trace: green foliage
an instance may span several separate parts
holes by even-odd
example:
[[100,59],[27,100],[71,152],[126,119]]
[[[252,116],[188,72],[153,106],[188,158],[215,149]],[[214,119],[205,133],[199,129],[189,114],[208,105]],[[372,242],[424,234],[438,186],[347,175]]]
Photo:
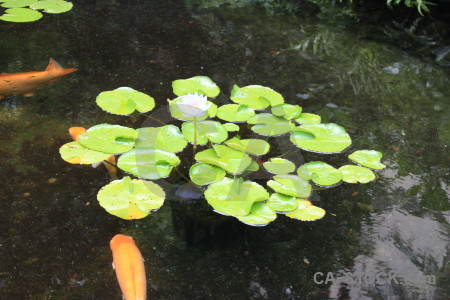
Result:
[[11,22],[31,22],[36,21],[43,17],[42,13],[36,10],[41,10],[46,13],[57,14],[66,12],[71,10],[74,5],[70,2],[62,0],[40,0],[42,1],[34,0],[1,0],[0,3],[3,2],[2,7],[10,9],[5,10],[4,14],[0,16],[0,20]]
[[[305,221],[313,221],[324,217],[326,211],[307,200],[313,192],[313,184],[323,187],[333,187],[342,181],[351,183],[368,182],[375,178],[375,174],[368,168],[380,169],[385,166],[380,162],[381,153],[371,150],[354,151],[349,157],[352,161],[369,168],[356,165],[346,165],[337,169],[325,162],[318,161],[297,165],[291,161],[274,155],[279,149],[272,147],[267,140],[282,135],[288,135],[294,149],[330,154],[343,152],[351,143],[350,137],[344,128],[335,124],[320,124],[320,116],[303,112],[299,105],[285,104],[282,95],[267,87],[252,85],[241,88],[234,86],[229,98],[236,103],[219,106],[207,100],[218,95],[220,91],[216,84],[206,77],[199,76],[191,78],[173,81],[174,92],[178,97],[168,102],[169,110],[174,119],[184,121],[157,127],[146,127],[135,129],[117,125],[101,124],[92,127],[78,137],[78,141],[65,144],[60,149],[61,157],[70,163],[77,164],[96,163],[110,158],[111,154],[118,154],[117,168],[142,179],[155,180],[169,177],[174,169],[184,178],[196,185],[205,187],[204,195],[206,200],[216,212],[236,218],[242,222],[254,226],[263,226],[275,220],[278,214],[285,214],[290,218]],[[99,202],[108,212],[124,219],[141,218],[161,206],[165,198],[164,191],[151,181],[124,179],[114,181],[100,190],[98,197]],[[155,105],[154,99],[130,88],[120,88],[115,90],[101,93],[97,98],[97,104],[104,110],[114,114],[127,115],[136,111],[141,112],[151,111]],[[255,174],[264,174],[264,181],[251,181]],[[237,132],[244,134],[253,131],[253,138],[242,138]],[[255,110],[264,110],[256,115]]]

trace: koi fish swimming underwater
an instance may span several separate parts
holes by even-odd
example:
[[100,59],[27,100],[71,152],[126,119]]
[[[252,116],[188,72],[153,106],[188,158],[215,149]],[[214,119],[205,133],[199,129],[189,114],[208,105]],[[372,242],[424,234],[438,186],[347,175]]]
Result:
[[5,73],[0,73],[0,100],[9,95],[20,94],[28,97],[33,95],[33,91],[56,80],[60,77],[78,71],[75,68],[65,69],[57,62],[53,59],[51,57],[49,63],[45,71],[37,71],[11,74]]
[[110,243],[113,256],[113,267],[115,270],[118,281],[125,300],[146,300],[146,279],[144,261],[139,250],[131,237],[119,234],[118,234],[113,237]]

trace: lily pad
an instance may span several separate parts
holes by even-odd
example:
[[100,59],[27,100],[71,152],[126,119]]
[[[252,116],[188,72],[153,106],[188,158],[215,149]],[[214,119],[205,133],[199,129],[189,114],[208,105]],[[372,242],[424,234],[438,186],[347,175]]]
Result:
[[63,13],[71,10],[73,6],[74,5],[70,2],[62,0],[42,0],[40,1],[35,1],[34,3],[30,4],[30,8],[35,9],[44,10],[44,12],[54,14]]
[[104,153],[89,149],[80,144],[77,140],[66,144],[60,147],[59,151],[62,159],[70,163],[75,164],[93,164],[101,162],[107,159],[111,154]]
[[116,180],[103,187],[97,194],[97,199],[102,207],[111,214],[124,219],[139,219],[145,217],[153,210],[157,210],[163,205],[165,197],[165,192],[160,186],[152,182],[142,180],[130,179],[130,177],[126,177],[121,180]]
[[230,147],[238,150],[243,151],[252,155],[263,155],[269,152],[270,148],[270,147],[269,143],[263,140],[259,139],[244,139],[242,140],[237,137],[233,137],[232,139],[225,141],[225,144]]
[[238,104],[250,106],[248,107],[259,110],[267,108],[269,105],[274,106],[284,103],[282,95],[270,88],[262,86],[256,85],[252,85],[240,88],[236,85],[234,85],[231,94],[231,100]]
[[354,152],[348,156],[351,160],[365,167],[378,170],[381,169],[385,168],[386,166],[380,162],[380,161],[382,157],[382,153],[374,150],[359,150]]
[[235,217],[240,221],[248,225],[257,226],[264,226],[276,219],[277,215],[276,213],[268,204],[260,202],[255,202],[252,206],[249,214],[245,216],[241,216]]
[[226,124],[222,124],[225,129],[229,132],[233,132],[241,130],[239,129],[241,128],[237,125],[233,123],[224,123]]
[[288,216],[288,217],[303,221],[314,221],[322,218],[326,214],[325,210],[319,207],[312,205],[310,205],[305,208],[300,208],[290,213],[285,215]]
[[169,106],[169,110],[172,116],[173,117],[179,120],[186,121],[201,121],[206,119],[209,117],[214,117],[217,111],[217,106],[213,103],[209,101],[207,101],[208,104],[211,103],[211,105],[207,111],[203,116],[199,117],[189,117],[185,116],[185,114],[180,108],[178,104],[179,103],[180,103],[182,99],[183,98],[179,97],[173,100],[168,100]]
[[321,118],[319,115],[308,113],[301,113],[298,117],[294,118],[294,121],[300,124],[310,124],[308,125],[316,124],[320,124],[321,120]]
[[290,122],[282,117],[278,117],[272,114],[268,113],[262,113],[254,116],[248,120],[248,124],[257,124],[253,126],[252,125],[251,130],[261,135],[266,136],[275,136],[284,134],[290,132],[294,125]]
[[38,20],[44,16],[39,12],[32,9],[26,8],[11,8],[6,10],[5,10],[4,14],[0,16],[0,20],[11,22],[32,22]]
[[280,158],[272,158],[267,162],[263,163],[264,168],[271,173],[275,174],[279,174],[281,175],[290,173],[295,171],[295,164],[288,160]]
[[375,174],[371,170],[364,167],[351,165],[346,165],[339,168],[339,170],[342,174],[343,175],[342,180],[349,183],[366,183],[371,181],[375,179]]
[[196,93],[208,96],[209,97],[216,97],[220,93],[220,89],[209,77],[203,76],[197,76],[187,79],[182,79],[173,81],[172,84],[174,94],[178,96],[182,96],[191,93]]
[[207,185],[222,179],[226,176],[226,171],[219,167],[208,164],[202,163],[198,163],[191,166],[189,173],[192,181],[193,182],[198,185]]
[[200,162],[211,164],[220,167],[225,170],[229,173],[233,175],[240,174],[246,170],[252,162],[251,158],[245,153],[231,148],[227,146],[223,145],[213,145],[213,149],[208,149],[200,152],[195,155],[195,159]]
[[106,91],[101,93],[97,96],[96,101],[97,105],[105,111],[113,114],[122,115],[128,115],[132,113],[136,110],[142,113],[150,111],[155,107],[155,102],[153,98],[146,94],[133,89],[128,87],[121,87],[111,91]]
[[175,154],[160,150],[146,149],[140,148],[138,149],[134,149],[120,156],[117,166],[121,169],[136,176],[141,178],[154,180],[168,177],[173,168],[179,164],[180,160]]
[[90,128],[84,133],[79,135],[78,140],[82,145],[90,149],[106,153],[115,154],[126,152],[133,148],[138,135],[138,132],[134,129],[118,125],[100,124]]
[[298,168],[297,172],[299,176],[306,180],[311,180],[318,185],[323,186],[331,186],[336,184],[340,182],[342,178],[342,173],[330,165],[324,162],[319,161],[315,161],[304,164]]
[[312,188],[310,184],[305,180],[297,176],[293,175],[277,175],[273,177],[276,180],[269,180],[267,183],[268,186],[272,188],[275,192],[291,196],[302,198],[306,198],[310,196]]
[[233,104],[228,104],[222,106],[218,108],[217,115],[217,117],[223,120],[231,122],[244,122],[248,120],[250,118],[255,115],[255,110],[245,105]]
[[188,142],[186,140],[178,127],[174,125],[167,125],[160,127],[146,127],[138,129],[138,138],[135,144],[135,148],[142,148],[157,149],[169,152],[176,153],[182,151],[186,146]]
[[241,179],[235,179],[225,178],[212,184],[208,187],[204,194],[208,202],[214,209],[216,211],[222,214],[236,216],[244,216],[248,215],[254,202],[264,201],[269,198],[269,194],[264,187],[254,182],[248,181],[244,181]]
[[[7,8],[19,8],[23,7],[28,6],[32,3],[36,2],[38,0],[7,0],[0,6]],[[4,2],[2,1],[0,1],[0,2]]]
[[281,105],[273,106],[272,109],[272,113],[276,116],[282,117],[288,120],[298,118],[302,111],[302,109],[299,105],[283,104],[279,104]]
[[298,201],[296,197],[292,196],[290,196],[278,193],[273,193],[267,202],[268,205],[274,210],[281,213],[285,213],[294,211],[298,206]]
[[340,126],[333,123],[327,123],[329,124],[306,125],[302,125],[293,129],[290,139],[293,144],[302,149],[313,152],[324,153],[330,154],[331,153],[340,153],[351,145],[351,139],[345,129]]
[[[197,128],[197,145],[203,145],[210,141],[213,143],[220,143],[224,141],[228,138],[228,132],[224,126],[220,122],[216,121],[211,121],[208,120],[196,122]],[[182,125],[182,132],[186,140],[192,143],[194,142],[194,122],[184,122]]]

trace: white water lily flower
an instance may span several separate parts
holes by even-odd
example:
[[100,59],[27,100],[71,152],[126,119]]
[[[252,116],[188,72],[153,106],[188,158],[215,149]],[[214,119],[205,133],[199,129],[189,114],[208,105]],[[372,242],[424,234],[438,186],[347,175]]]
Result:
[[207,101],[207,97],[205,95],[201,95],[197,93],[190,93],[181,97],[181,101],[177,103],[178,107],[183,113],[183,117],[202,117],[210,107],[212,103]]

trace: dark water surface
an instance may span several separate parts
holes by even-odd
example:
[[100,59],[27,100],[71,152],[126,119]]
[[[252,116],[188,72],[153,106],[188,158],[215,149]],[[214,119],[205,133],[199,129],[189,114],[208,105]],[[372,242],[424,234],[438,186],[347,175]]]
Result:
[[[10,73],[44,69],[50,56],[66,67],[78,67],[78,71],[40,90],[32,97],[10,96],[0,102],[0,213],[0,299],[122,299],[111,263],[110,239],[117,233],[132,235],[145,256],[150,299],[447,299],[449,295],[449,231],[450,209],[449,162],[450,118],[448,112],[450,77],[444,43],[429,48],[423,57],[396,40],[393,32],[404,38],[406,30],[392,31],[392,27],[361,22],[353,15],[289,2],[285,5],[245,5],[245,1],[228,1],[231,5],[214,6],[224,1],[77,1],[71,13],[47,16],[33,24],[0,23],[0,71]],[[169,201],[157,212],[139,221],[120,220],[104,211],[96,200],[97,191],[110,181],[104,169],[68,164],[59,157],[58,148],[70,140],[66,130],[72,126],[88,127],[104,122],[140,127],[144,120],[109,115],[96,107],[95,98],[102,91],[128,86],[152,95],[160,106],[173,97],[171,86],[173,80],[196,75],[209,76],[222,88],[222,95],[217,101],[225,101],[233,84],[241,86],[257,84],[271,87],[284,95],[286,102],[301,105],[305,111],[321,115],[324,122],[334,122],[345,127],[354,139],[353,149],[374,149],[384,153],[383,162],[388,166],[375,181],[364,185],[345,184],[316,194],[317,204],[327,210],[325,218],[316,222],[301,222],[282,217],[263,228],[250,227],[232,219],[216,215],[200,204]],[[306,161],[324,159],[322,155],[303,153]],[[336,157],[341,164],[346,163],[346,154]]]

